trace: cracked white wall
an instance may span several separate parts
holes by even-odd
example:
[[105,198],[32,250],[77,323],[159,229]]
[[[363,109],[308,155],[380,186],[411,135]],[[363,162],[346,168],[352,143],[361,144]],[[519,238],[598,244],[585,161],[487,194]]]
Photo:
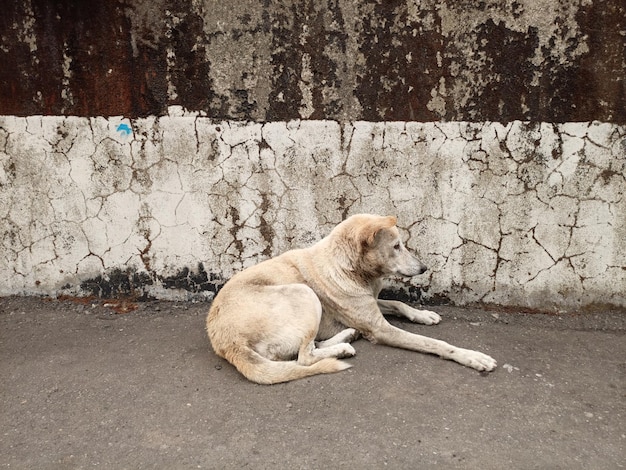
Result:
[[419,287],[425,299],[447,299],[458,304],[483,302],[514,306],[566,309],[597,305],[626,306],[626,127],[600,123],[452,123],[296,121],[264,123],[218,122],[173,111],[170,116],[146,119],[0,116],[0,294],[85,294],[83,282],[118,270],[145,274],[146,284],[139,289],[161,299],[182,294],[163,279],[203,268],[207,273],[227,278],[234,272],[287,249],[307,245],[321,238],[349,213],[368,212],[397,215],[409,245],[431,269],[425,274],[395,288]]

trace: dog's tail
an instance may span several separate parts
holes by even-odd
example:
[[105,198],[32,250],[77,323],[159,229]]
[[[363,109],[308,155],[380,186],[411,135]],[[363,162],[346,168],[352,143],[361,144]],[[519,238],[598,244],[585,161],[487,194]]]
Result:
[[324,358],[317,362],[307,366],[299,364],[295,361],[275,361],[267,359],[252,349],[247,347],[241,347],[229,357],[224,357],[230,362],[248,379],[253,382],[261,384],[273,384],[295,380],[319,374],[334,373],[350,368],[353,365],[335,358]]

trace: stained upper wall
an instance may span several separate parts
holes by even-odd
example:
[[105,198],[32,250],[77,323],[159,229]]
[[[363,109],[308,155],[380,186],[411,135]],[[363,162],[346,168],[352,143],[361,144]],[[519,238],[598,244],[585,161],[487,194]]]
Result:
[[522,120],[556,122],[581,121],[626,122],[625,61],[626,6],[622,0],[531,0],[297,1],[255,0],[221,1],[143,0],[88,2],[35,0],[3,2],[0,29],[0,115],[148,116],[166,114],[169,105],[181,105],[189,111],[201,111],[211,118],[262,121],[300,119],[431,121],[503,121]]

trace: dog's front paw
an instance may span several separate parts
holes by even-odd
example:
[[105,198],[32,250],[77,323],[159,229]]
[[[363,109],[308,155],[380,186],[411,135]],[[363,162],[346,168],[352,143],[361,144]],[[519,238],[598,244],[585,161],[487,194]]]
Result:
[[441,319],[440,315],[434,312],[430,311],[423,311],[422,313],[426,314],[425,315],[425,319],[424,324],[429,325],[438,324],[441,320]]
[[422,310],[412,309],[412,313],[408,316],[411,321],[427,325],[432,325],[437,324],[441,321],[441,317],[437,313],[430,311],[426,310]]
[[480,371],[488,372],[494,370],[497,366],[496,360],[485,354],[477,351],[469,350],[461,350],[454,359],[458,362],[464,365]]

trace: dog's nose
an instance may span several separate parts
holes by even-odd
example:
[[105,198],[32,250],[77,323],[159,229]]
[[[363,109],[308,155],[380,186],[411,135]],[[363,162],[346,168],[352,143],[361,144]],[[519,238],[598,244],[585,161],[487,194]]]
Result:
[[422,274],[427,271],[428,268],[426,266],[422,265],[419,270],[419,274]]

